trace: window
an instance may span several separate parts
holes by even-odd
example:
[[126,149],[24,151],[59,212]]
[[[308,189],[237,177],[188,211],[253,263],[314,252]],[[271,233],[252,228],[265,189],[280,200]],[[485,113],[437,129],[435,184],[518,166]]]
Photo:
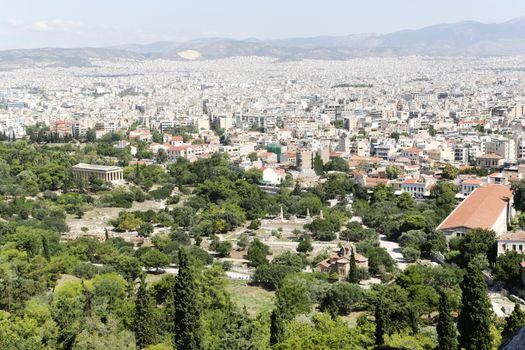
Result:
[[505,250],[507,249],[506,244],[502,244],[502,249]]
[[523,246],[521,243],[519,246],[519,251],[523,251]]
[[516,244],[513,244],[512,246],[512,250],[515,251],[516,251]]

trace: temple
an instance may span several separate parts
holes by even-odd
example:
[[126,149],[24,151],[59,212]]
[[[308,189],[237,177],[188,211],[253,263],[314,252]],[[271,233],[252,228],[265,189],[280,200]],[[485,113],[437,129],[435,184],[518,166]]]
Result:
[[123,181],[123,172],[122,168],[115,166],[108,166],[80,163],[72,167],[73,174],[77,177],[88,179],[92,176],[95,176],[104,181],[113,183],[116,182]]

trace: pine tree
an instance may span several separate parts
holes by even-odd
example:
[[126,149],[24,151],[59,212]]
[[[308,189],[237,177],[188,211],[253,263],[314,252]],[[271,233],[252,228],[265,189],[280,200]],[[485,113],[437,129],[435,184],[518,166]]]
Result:
[[359,280],[357,268],[355,256],[355,253],[353,247],[352,247],[350,259],[350,265],[349,278],[349,282],[354,283],[359,283]]
[[173,293],[175,309],[174,318],[174,327],[175,331],[174,340],[175,348],[180,349],[197,350],[202,348],[200,317],[200,311],[196,302],[197,298],[193,273],[188,265],[188,259],[187,254],[183,248],[179,252],[179,269]]
[[42,254],[44,258],[48,261],[52,260],[51,259],[51,257],[49,247],[49,243],[47,237],[44,235],[42,235],[42,240],[43,254]]
[[460,347],[466,350],[491,350],[492,337],[490,331],[490,327],[493,317],[491,304],[487,294],[487,288],[481,272],[477,267],[469,264],[464,278],[461,284],[462,296],[462,305],[458,319],[459,343]]
[[505,318],[506,324],[502,333],[503,338],[509,338],[521,328],[525,325],[525,313],[518,304],[515,304],[514,310],[509,316]]
[[384,336],[386,332],[387,324],[388,321],[385,308],[382,300],[377,300],[375,306],[374,314],[376,327],[375,332],[375,341],[377,346],[382,346],[384,343]]
[[141,279],[139,288],[137,292],[135,303],[135,310],[133,322],[133,330],[135,335],[136,345],[138,349],[142,349],[154,343],[155,339],[155,326],[154,311],[151,297],[148,293],[144,279]]
[[443,290],[440,291],[439,310],[439,314],[437,327],[439,350],[457,350],[457,331],[455,327],[453,319],[451,315],[451,308],[450,304],[449,299]]

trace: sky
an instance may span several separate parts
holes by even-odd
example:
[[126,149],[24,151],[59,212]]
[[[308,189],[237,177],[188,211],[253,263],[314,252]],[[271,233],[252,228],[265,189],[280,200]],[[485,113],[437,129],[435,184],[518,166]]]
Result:
[[0,0],[0,49],[47,47],[75,47],[94,46],[99,47],[135,43],[149,43],[157,41],[181,41],[205,37],[251,38],[270,39],[327,35],[342,35],[364,33],[386,33],[406,29],[415,29],[434,24],[459,22],[465,20],[475,20],[483,22],[501,22],[525,15],[525,1],[521,0],[297,0],[30,0]]

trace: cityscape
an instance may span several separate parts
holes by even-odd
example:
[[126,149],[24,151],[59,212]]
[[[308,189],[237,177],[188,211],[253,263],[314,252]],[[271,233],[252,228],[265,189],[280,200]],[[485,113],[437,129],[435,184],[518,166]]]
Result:
[[[488,1],[479,1],[472,21],[462,4],[455,13],[435,10],[443,25],[427,14],[408,26],[402,17],[376,25],[378,33],[369,33],[372,5],[358,4],[352,23],[336,26],[324,17],[312,30],[294,16],[296,10],[306,18],[314,16],[318,5],[306,4],[300,10],[283,7],[272,28],[266,28],[266,9],[281,5],[271,0],[257,17],[242,5],[206,3],[201,29],[179,12],[195,5],[166,4],[165,11],[177,13],[178,23],[152,11],[161,5],[155,0],[147,11],[141,1],[133,0],[111,27],[100,25],[115,5],[94,0],[92,5],[70,5],[62,10],[76,20],[53,19],[33,21],[32,13],[17,17],[0,14],[0,34],[12,35],[0,49],[0,349],[368,349],[453,350],[525,349],[525,17],[515,17],[522,4],[506,12]],[[246,16],[231,33],[223,10]],[[424,11],[400,0],[396,11]],[[159,21],[133,19],[143,9]],[[57,10],[60,1],[52,1],[49,10]],[[334,0],[332,5],[351,6]]]

